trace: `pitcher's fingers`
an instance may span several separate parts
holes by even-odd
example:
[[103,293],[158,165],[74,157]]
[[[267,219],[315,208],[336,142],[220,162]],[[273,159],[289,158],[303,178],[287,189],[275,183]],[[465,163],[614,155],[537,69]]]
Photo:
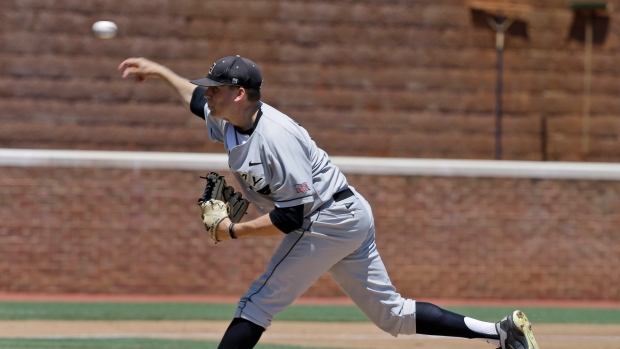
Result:
[[131,67],[127,67],[123,72],[122,74],[122,78],[127,78],[128,76],[132,74],[136,74],[135,71],[136,69]]
[[119,70],[131,66],[137,66],[137,59],[135,58],[128,58],[119,64],[118,69]]

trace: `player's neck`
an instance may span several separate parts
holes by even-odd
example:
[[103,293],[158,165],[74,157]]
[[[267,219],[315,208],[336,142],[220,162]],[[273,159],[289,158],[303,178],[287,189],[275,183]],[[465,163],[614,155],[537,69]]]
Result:
[[253,128],[260,108],[258,104],[254,105],[251,106],[251,107],[244,110],[244,113],[239,125],[235,125],[238,130],[241,131],[248,131],[252,129]]

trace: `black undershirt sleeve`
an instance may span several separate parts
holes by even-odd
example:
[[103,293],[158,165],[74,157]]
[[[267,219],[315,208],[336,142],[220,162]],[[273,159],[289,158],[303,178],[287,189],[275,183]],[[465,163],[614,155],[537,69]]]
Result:
[[304,215],[304,204],[296,206],[283,208],[276,208],[269,213],[270,218],[273,224],[280,230],[284,233],[287,234],[302,227]]
[[191,101],[190,102],[190,110],[196,115],[205,120],[204,110],[207,100],[204,96],[205,91],[207,90],[202,87],[198,86],[198,87],[194,89]]

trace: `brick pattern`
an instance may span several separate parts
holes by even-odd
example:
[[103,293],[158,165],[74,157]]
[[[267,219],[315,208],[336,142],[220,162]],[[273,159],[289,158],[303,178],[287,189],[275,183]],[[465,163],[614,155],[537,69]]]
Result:
[[[288,0],[206,1],[197,0],[73,1],[4,0],[0,6],[0,147],[15,148],[222,152],[222,147],[207,140],[204,121],[191,115],[164,85],[154,80],[139,85],[121,78],[116,66],[128,56],[142,56],[157,60],[186,77],[203,77],[212,62],[223,55],[240,54],[259,62],[265,78],[264,101],[286,112],[306,127],[318,144],[332,155],[473,159],[494,158],[496,63],[494,32],[460,0],[306,1]],[[373,205],[378,233],[377,242],[394,284],[406,297],[426,297],[620,300],[618,215],[620,203],[620,182],[599,181],[365,176],[348,177]],[[5,292],[199,294],[241,294],[260,273],[278,242],[278,238],[262,238],[215,245],[204,234],[195,202],[203,184],[195,172],[72,168],[1,168],[0,191],[0,289]],[[619,24],[617,11],[595,22],[589,152],[582,153],[583,63],[584,49],[581,23],[568,8],[569,0],[518,1],[535,7],[525,23],[516,23],[507,36],[504,66],[503,158],[513,160],[620,161],[618,81]],[[119,24],[119,36],[112,40],[96,40],[89,31],[92,23],[105,18]],[[312,296],[341,296],[341,290],[325,274],[306,293]]]
[[[416,298],[531,299],[566,300],[603,300],[620,301],[620,240],[617,227],[620,221],[620,182],[599,181],[349,175],[349,181],[372,203],[377,227],[377,244],[393,282],[404,296]],[[13,292],[136,294],[241,294],[262,271],[279,241],[279,237],[246,239],[214,245],[202,228],[196,203],[205,183],[192,171],[174,171],[66,168],[3,168],[0,185],[0,291]],[[343,296],[342,290],[325,274],[305,294],[309,296]],[[251,208],[247,218],[255,218],[256,212]]]
[[[122,2],[117,0],[73,1],[29,1],[5,0],[0,5],[0,147],[209,152],[222,150],[207,140],[202,121],[190,115],[163,84],[153,80],[139,86],[121,78],[115,67],[126,57],[141,56],[160,61],[186,77],[203,77],[212,61],[224,55],[242,54],[260,63],[265,77],[264,100],[284,111],[304,125],[320,145],[333,155],[474,159],[494,158],[496,63],[494,31],[460,0],[313,1],[279,0],[227,1],[171,0]],[[620,161],[618,64],[620,22],[615,11],[595,22],[596,43],[593,53],[592,103],[588,153],[582,153],[583,65],[584,46],[579,37],[581,23],[568,8],[569,0],[538,1],[521,0],[534,7],[526,22],[516,23],[507,36],[504,67],[503,158],[513,160]],[[92,22],[102,19],[114,20],[120,27],[119,36],[112,40],[98,40],[89,33]]]

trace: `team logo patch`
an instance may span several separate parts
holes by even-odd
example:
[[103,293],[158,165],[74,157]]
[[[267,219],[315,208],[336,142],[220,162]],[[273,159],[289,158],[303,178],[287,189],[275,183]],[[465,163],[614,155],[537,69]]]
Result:
[[297,184],[295,186],[297,194],[298,193],[304,193],[310,190],[307,184],[307,183],[303,182],[305,183]]

